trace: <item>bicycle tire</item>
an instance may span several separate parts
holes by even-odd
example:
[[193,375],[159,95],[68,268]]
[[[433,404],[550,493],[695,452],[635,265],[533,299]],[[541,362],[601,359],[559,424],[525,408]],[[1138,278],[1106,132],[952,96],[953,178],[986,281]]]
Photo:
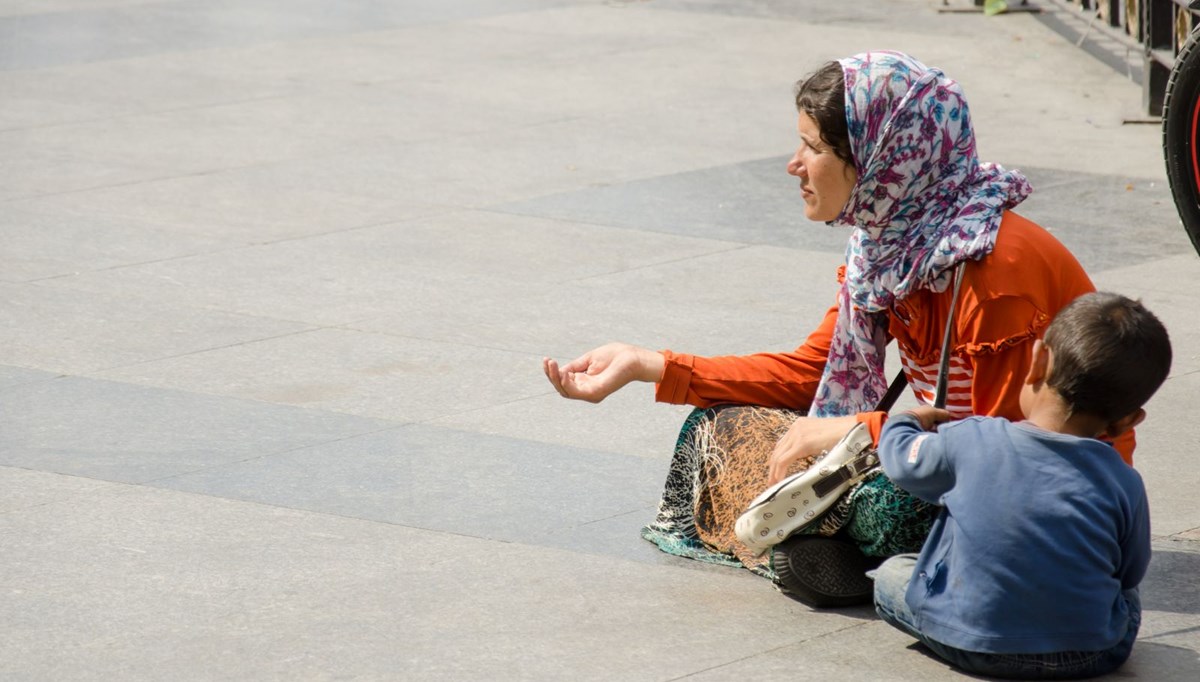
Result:
[[1177,56],[1169,77],[1165,93],[1162,117],[1163,149],[1170,189],[1183,226],[1194,248],[1200,253],[1200,31],[1193,32]]

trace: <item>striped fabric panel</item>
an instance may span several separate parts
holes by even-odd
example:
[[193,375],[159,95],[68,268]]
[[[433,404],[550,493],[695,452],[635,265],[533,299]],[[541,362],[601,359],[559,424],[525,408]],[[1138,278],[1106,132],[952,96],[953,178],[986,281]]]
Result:
[[[946,403],[946,408],[956,419],[972,415],[971,391],[973,368],[969,362],[953,354],[950,361]],[[932,405],[935,398],[936,384],[939,367],[937,363],[925,366],[915,364],[902,351],[900,355],[904,371],[913,390],[923,404]]]

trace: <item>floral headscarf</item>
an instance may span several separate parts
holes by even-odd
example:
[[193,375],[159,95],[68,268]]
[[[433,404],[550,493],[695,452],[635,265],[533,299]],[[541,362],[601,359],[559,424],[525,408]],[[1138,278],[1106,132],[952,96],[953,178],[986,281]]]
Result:
[[944,291],[951,279],[953,266],[964,260],[981,258],[992,251],[1004,210],[1019,204],[1032,190],[1022,173],[979,161],[966,101],[958,84],[939,71],[896,51],[867,52],[840,61],[845,81],[845,111],[858,180],[843,211],[829,225],[854,227],[846,252],[846,277],[838,296],[839,311],[827,361],[810,413],[815,416],[838,416],[872,410],[886,391],[884,364],[888,311],[893,302],[921,289]]

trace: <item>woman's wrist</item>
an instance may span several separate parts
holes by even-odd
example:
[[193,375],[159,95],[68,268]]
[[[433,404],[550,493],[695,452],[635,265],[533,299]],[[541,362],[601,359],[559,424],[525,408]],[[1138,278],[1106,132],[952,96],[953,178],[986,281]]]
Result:
[[642,348],[639,349],[641,357],[641,371],[638,378],[643,381],[651,383],[659,383],[665,374],[666,362],[664,355],[658,351]]

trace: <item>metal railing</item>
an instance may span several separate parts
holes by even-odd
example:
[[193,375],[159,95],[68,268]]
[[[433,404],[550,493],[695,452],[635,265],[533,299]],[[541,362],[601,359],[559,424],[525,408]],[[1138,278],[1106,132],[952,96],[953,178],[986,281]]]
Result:
[[[1143,93],[1143,109],[1149,117],[1161,116],[1167,83],[1176,57],[1194,28],[1200,25],[1200,0],[1033,0],[1009,0],[1010,10],[1039,12],[1042,21],[1107,63],[1141,84]],[[985,0],[971,0],[952,4],[949,0],[943,0],[943,11],[971,11],[960,6],[965,4],[975,11],[981,11]]]
[[1138,51],[1141,56],[1141,72],[1130,74],[1141,83],[1143,95],[1143,108],[1149,116],[1161,116],[1166,87],[1175,58],[1195,27],[1200,24],[1200,0],[1039,0],[1043,3],[1051,4],[1077,12],[1088,18],[1088,31],[1095,30]]

